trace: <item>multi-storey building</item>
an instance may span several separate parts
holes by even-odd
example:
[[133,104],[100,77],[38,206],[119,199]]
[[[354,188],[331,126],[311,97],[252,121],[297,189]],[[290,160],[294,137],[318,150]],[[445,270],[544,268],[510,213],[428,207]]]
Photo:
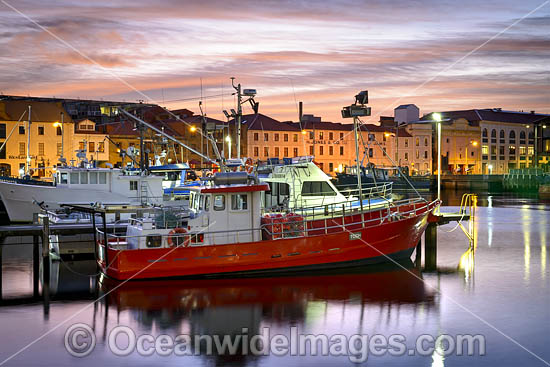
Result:
[[[550,123],[550,115],[543,114],[508,111],[500,109],[474,109],[469,110],[441,112],[442,126],[442,144],[441,148],[443,172],[458,173],[468,172],[486,174],[501,174],[506,173],[513,168],[525,168],[535,166],[535,155],[538,159],[538,165],[549,163],[550,147],[550,132],[547,127]],[[419,121],[425,123],[434,120],[433,114],[427,114]],[[437,157],[437,147],[434,142],[434,161]],[[431,123],[435,143],[435,123]]]
[[[28,174],[39,177],[51,175],[55,166],[62,163],[60,159],[64,158],[67,163],[79,161],[77,153],[84,153],[86,158],[91,161],[104,162],[108,160],[108,150],[106,146],[105,135],[98,133],[95,129],[95,123],[89,120],[73,121],[67,113],[60,102],[45,102],[41,101],[17,99],[18,100],[0,100],[0,146],[4,146],[0,152],[0,168],[3,175],[17,176],[24,173],[25,163],[29,160]],[[30,127],[29,124],[29,105],[30,107]]]

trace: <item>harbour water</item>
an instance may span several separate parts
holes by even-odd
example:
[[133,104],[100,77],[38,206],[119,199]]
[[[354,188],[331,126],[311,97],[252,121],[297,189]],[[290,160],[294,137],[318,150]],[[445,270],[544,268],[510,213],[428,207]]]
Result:
[[[351,365],[386,366],[519,366],[544,366],[550,359],[550,270],[548,262],[550,239],[550,204],[531,197],[486,196],[480,197],[476,220],[476,241],[468,254],[469,243],[463,232],[453,223],[438,228],[438,272],[425,273],[411,261],[379,266],[328,272],[300,273],[268,278],[236,278],[130,282],[122,285],[93,275],[97,271],[93,260],[53,262],[52,266],[50,302],[22,301],[32,295],[32,240],[16,239],[30,244],[21,246],[3,246],[3,302],[0,308],[0,365],[50,365],[67,366],[130,365],[134,366],[169,365],[285,366],[290,365],[313,366]],[[135,349],[126,356],[117,356],[110,347],[109,334],[118,326],[129,327],[136,336],[150,334],[154,337],[164,334],[171,338],[181,335],[245,335],[250,337],[267,331],[271,337],[279,334],[290,340],[296,335],[334,336],[341,335],[348,340],[357,334],[372,336],[378,334],[386,338],[396,335],[404,338],[407,349],[405,355],[367,351],[367,359],[360,362],[341,353],[305,350],[305,355],[243,352],[244,343],[240,344],[237,355],[210,353],[205,345],[193,349],[197,355],[159,355],[143,356]],[[460,335],[481,335],[485,341],[485,354],[475,350],[473,355],[439,354],[445,346],[435,344],[433,353],[412,353],[419,336]],[[65,345],[67,330],[76,323],[88,324],[95,333],[95,346],[89,355],[79,358],[69,354]],[[458,205],[461,195],[444,193],[445,204]],[[454,211],[457,207],[444,207],[442,211]]]

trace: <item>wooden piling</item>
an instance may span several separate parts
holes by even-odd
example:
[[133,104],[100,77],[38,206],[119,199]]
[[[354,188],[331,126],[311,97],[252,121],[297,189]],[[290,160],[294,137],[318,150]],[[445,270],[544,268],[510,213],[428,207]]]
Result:
[[3,276],[2,278],[3,270],[3,253],[2,255],[3,250],[3,246],[0,241],[0,301],[1,301],[3,297],[2,294],[3,293],[2,286]]
[[422,263],[422,239],[419,239],[419,241],[417,245],[416,244],[415,259],[415,266],[418,268],[420,268]]
[[38,298],[39,294],[39,268],[40,264],[39,247],[39,238],[36,234],[33,237],[33,296]]
[[426,229],[425,234],[425,271],[433,271],[437,270],[437,223],[429,223]]
[[42,235],[42,255],[43,277],[43,284],[42,291],[44,310],[44,317],[49,318],[50,287],[50,253],[49,238],[50,234],[49,217],[46,215],[41,215],[43,224]]

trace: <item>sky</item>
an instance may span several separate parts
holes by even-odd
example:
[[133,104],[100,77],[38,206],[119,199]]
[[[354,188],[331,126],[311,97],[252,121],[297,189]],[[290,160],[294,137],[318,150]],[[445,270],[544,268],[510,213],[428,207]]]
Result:
[[[369,120],[375,123],[380,115],[392,116],[394,107],[413,102],[424,113],[461,109],[499,107],[505,109],[550,113],[550,1],[525,1],[370,0],[201,0],[96,0],[92,1],[0,0],[0,94],[132,101],[143,100],[171,108],[187,108],[198,113],[200,96],[208,116],[222,119],[222,110],[236,107],[230,77],[245,88],[256,89],[261,112],[280,120],[298,120],[298,101],[304,101],[304,113],[321,116],[324,121],[342,121],[340,109],[354,101],[354,95],[361,90],[368,90],[373,115]],[[252,112],[247,104],[244,113]]]

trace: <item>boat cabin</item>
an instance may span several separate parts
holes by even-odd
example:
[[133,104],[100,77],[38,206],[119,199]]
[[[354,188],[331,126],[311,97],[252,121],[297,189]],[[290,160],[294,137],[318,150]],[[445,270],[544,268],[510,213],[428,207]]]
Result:
[[285,160],[283,164],[269,165],[261,168],[260,180],[268,184],[270,189],[262,196],[265,209],[271,208],[275,210],[314,207],[348,202],[350,200],[357,200],[357,198],[348,198],[341,193],[331,181],[330,177],[323,172],[313,161],[313,157],[295,157],[291,161]]
[[258,241],[262,239],[261,227],[261,193],[269,189],[268,185],[250,178],[246,172],[228,172],[216,174],[211,181],[211,185],[190,187],[189,212],[175,211],[171,208],[164,208],[156,213],[131,221],[126,234],[128,249],[167,248],[178,246],[198,246],[240,243]]

